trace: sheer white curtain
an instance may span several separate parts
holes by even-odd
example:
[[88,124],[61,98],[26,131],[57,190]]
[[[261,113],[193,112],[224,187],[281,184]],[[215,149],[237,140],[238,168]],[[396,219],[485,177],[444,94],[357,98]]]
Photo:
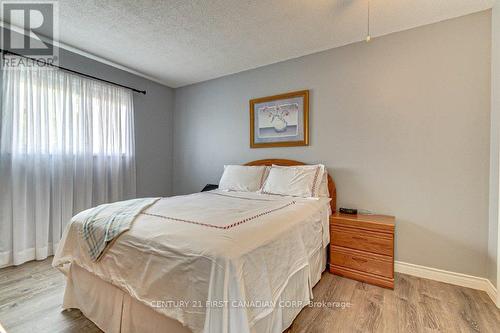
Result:
[[45,258],[55,250],[64,228],[74,214],[97,204],[135,197],[135,154],[132,92],[128,90],[58,70],[25,68],[3,70],[0,146],[0,267],[12,264],[17,265],[29,260]]

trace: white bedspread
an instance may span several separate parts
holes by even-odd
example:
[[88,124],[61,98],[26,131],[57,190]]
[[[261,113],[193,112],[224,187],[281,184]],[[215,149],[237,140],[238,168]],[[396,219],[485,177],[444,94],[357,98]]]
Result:
[[[307,199],[275,196],[252,193],[214,191],[161,199],[138,216],[130,230],[121,235],[97,263],[91,261],[78,234],[78,214],[66,229],[52,264],[65,272],[66,264],[73,262],[104,280],[122,289],[141,302],[168,316],[178,320],[195,332],[249,332],[255,323],[272,311],[276,301],[292,275],[308,265],[308,258],[329,242],[328,221],[328,199]],[[304,280],[304,288],[312,289],[309,282]]]

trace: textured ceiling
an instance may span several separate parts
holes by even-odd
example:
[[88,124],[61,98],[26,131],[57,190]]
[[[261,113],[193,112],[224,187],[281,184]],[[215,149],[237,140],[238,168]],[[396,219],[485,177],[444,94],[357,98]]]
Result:
[[[182,0],[153,1],[149,0],[60,0],[59,4],[60,18],[60,42],[132,69],[155,79],[171,87],[178,87],[305,55],[362,40],[366,37],[367,0],[198,0],[194,1]],[[491,8],[494,0],[371,0],[371,22],[372,36],[379,36]]]

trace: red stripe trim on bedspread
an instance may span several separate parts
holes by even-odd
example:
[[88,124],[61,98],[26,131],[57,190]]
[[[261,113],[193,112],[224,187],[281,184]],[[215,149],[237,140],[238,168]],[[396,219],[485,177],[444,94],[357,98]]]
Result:
[[197,221],[188,220],[172,217],[157,214],[142,212],[141,214],[145,215],[152,216],[168,220],[192,224],[213,228],[220,229],[229,229],[234,227],[254,220],[258,218],[269,214],[285,208],[295,204],[295,201],[291,201],[285,205],[274,209],[263,212],[236,222],[223,226],[205,223]]

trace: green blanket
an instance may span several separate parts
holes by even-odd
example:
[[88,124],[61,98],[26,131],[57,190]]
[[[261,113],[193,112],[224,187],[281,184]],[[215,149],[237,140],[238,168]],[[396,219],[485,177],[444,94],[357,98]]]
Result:
[[89,255],[93,261],[98,261],[104,252],[107,246],[117,237],[122,233],[129,230],[136,216],[159,200],[161,198],[140,198],[101,205],[78,214],[78,217],[81,218],[83,213],[83,223],[80,230],[80,234],[86,244]]

